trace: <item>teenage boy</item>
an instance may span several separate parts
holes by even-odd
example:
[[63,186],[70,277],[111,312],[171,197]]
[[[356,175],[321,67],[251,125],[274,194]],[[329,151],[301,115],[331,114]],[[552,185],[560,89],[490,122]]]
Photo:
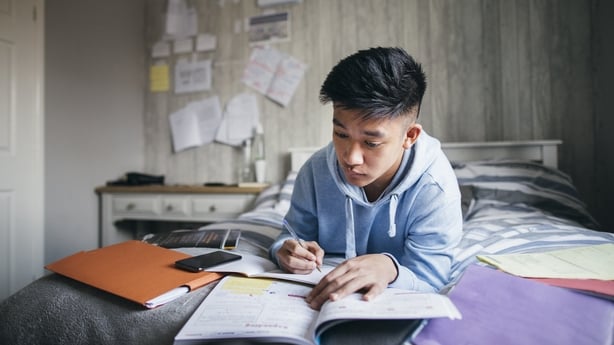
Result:
[[321,103],[333,102],[333,141],[314,154],[299,171],[295,182],[290,208],[285,218],[301,241],[296,241],[285,228],[270,249],[271,258],[286,271],[301,274],[309,273],[321,265],[324,255],[345,255],[345,261],[324,277],[305,299],[313,309],[319,309],[326,300],[335,300],[357,291],[362,292],[365,300],[371,300],[389,286],[422,291],[436,291],[448,282],[453,252],[461,237],[462,221],[459,187],[450,163],[440,148],[440,142],[427,134],[417,122],[422,98],[426,88],[426,78],[421,66],[401,48],[374,48],[360,51],[340,61],[331,71],[321,87],[320,96]]

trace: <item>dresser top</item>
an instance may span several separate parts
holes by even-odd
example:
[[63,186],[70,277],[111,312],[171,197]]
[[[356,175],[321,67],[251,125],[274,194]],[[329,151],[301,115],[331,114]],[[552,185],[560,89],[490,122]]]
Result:
[[175,193],[228,194],[256,194],[261,192],[267,185],[242,186],[234,185],[213,186],[195,185],[145,185],[143,186],[103,186],[95,188],[95,192],[99,194],[108,193]]

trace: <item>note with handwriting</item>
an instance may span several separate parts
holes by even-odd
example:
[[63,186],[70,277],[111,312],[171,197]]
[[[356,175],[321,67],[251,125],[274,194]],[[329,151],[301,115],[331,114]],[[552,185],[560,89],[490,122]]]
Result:
[[518,276],[534,278],[562,278],[587,279],[614,280],[614,243],[576,247],[545,252],[536,253],[481,255],[477,255],[478,259],[504,271]]
[[257,46],[253,50],[248,63],[243,73],[242,82],[284,107],[288,105],[299,84],[303,78],[307,65],[297,59],[269,46]]

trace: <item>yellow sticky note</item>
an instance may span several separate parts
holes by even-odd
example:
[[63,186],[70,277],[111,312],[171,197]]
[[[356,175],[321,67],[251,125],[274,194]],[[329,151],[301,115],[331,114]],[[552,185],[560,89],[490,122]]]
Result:
[[269,288],[273,281],[268,279],[249,278],[243,277],[229,277],[225,282],[223,286],[224,290],[230,291],[235,294],[262,295]]
[[150,92],[164,92],[169,90],[169,67],[165,63],[160,65],[155,65],[151,66],[150,71]]

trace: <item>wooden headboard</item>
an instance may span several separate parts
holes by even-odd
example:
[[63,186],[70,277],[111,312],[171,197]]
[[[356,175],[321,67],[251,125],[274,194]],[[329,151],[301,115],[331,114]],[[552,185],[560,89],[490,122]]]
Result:
[[548,166],[558,168],[558,145],[562,144],[562,140],[538,140],[536,141],[505,141],[483,142],[472,142],[442,143],[442,147],[447,156],[450,161],[469,161],[499,159],[512,159],[536,161]]
[[[535,161],[554,168],[558,168],[558,145],[562,144],[562,140],[530,140],[528,141],[507,141],[442,143],[442,148],[448,157],[450,161],[470,161],[496,159],[514,159]],[[314,147],[290,148],[291,168],[292,171],[297,171],[308,158],[320,148]]]

